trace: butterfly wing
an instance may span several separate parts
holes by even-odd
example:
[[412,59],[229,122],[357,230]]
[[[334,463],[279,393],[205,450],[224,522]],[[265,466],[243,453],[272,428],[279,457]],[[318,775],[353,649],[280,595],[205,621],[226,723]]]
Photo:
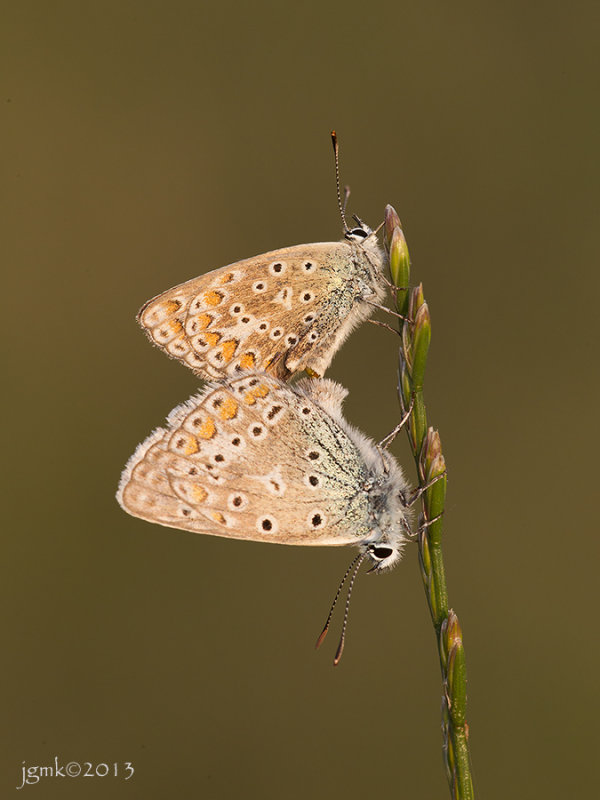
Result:
[[[157,430],[140,445],[125,468],[117,497],[123,508],[132,515],[167,526],[218,536],[290,544],[315,545],[338,545],[356,543],[369,536],[371,518],[364,488],[367,468],[358,448],[331,416],[304,392],[263,373],[211,386],[170,413],[166,427]],[[346,390],[341,390],[336,401],[339,406]]]
[[147,302],[139,312],[138,321],[154,343],[205,378],[238,377],[242,372],[265,370],[283,379],[304,368],[323,375],[334,354],[352,328],[373,311],[363,300],[382,297],[380,274],[382,257],[377,247],[372,248],[368,257],[362,245],[342,240],[336,243],[315,243],[280,249],[218,269],[179,285]]

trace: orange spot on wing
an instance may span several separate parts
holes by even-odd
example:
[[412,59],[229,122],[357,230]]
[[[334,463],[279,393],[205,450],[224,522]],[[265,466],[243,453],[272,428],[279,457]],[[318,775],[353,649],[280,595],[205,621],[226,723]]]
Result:
[[231,282],[234,278],[235,277],[233,273],[228,273],[222,277],[220,281],[220,285],[224,285]]
[[209,332],[204,335],[205,340],[209,346],[214,347],[219,341],[221,337],[221,334],[214,332]]
[[269,388],[264,384],[260,384],[252,389],[248,391],[244,397],[245,402],[249,405],[255,404],[257,398],[262,398],[266,397],[269,393]]
[[264,384],[260,384],[252,390],[255,396],[256,397],[265,398],[269,393],[270,389]]
[[217,522],[222,524],[226,522],[225,517],[219,512],[212,512],[211,515],[213,519]]
[[204,502],[208,496],[208,492],[202,486],[198,485],[194,485],[191,490],[191,494],[195,502],[200,503]]
[[240,359],[240,366],[244,369],[250,369],[254,366],[255,362],[255,357],[253,353],[244,353]]
[[235,400],[231,397],[226,397],[221,406],[219,411],[219,415],[222,420],[228,420],[233,418],[237,415],[238,409],[238,405]]
[[176,312],[181,306],[181,302],[174,300],[169,301],[164,301],[162,305],[164,311],[168,314],[172,314]]
[[194,437],[190,436],[185,447],[183,452],[187,456],[197,453],[199,449],[198,443]]
[[210,314],[200,314],[196,319],[197,326],[197,330],[204,330],[209,327],[213,319]]
[[223,298],[223,294],[219,292],[215,291],[209,291],[204,294],[204,300],[206,304],[212,306],[216,306],[220,304]]
[[209,417],[207,417],[198,430],[198,436],[204,439],[209,439],[213,437],[216,432],[216,427],[214,421]]
[[183,327],[180,321],[176,319],[174,319],[169,321],[169,326],[172,331],[172,332],[177,333],[183,330]]
[[223,343],[222,347],[222,351],[225,361],[228,362],[232,359],[239,343],[235,340],[230,340]]

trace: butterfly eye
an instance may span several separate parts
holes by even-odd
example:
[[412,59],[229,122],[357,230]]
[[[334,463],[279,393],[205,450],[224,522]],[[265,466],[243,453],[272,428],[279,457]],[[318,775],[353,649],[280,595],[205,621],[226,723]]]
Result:
[[350,230],[345,233],[345,238],[349,240],[362,240],[368,237],[371,231],[362,227],[357,227]]
[[369,549],[370,555],[379,560],[384,560],[389,557],[394,553],[393,549],[389,547],[379,546],[374,546]]

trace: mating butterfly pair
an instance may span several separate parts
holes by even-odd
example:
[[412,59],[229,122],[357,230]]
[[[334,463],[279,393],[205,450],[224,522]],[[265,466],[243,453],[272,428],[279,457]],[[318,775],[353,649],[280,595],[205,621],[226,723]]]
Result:
[[171,527],[232,538],[306,545],[359,545],[355,571],[367,557],[377,572],[391,567],[399,560],[408,528],[405,498],[409,487],[396,460],[345,421],[340,408],[347,391],[332,381],[316,377],[290,385],[284,382],[302,370],[313,376],[323,375],[339,347],[357,324],[368,318],[385,293],[384,257],[375,234],[361,220],[340,242],[307,244],[277,250],[224,267],[170,289],[144,305],[137,319],[155,344],[213,383],[169,414],[166,427],[157,429],[137,449],[123,472],[117,498],[124,510],[137,517]]

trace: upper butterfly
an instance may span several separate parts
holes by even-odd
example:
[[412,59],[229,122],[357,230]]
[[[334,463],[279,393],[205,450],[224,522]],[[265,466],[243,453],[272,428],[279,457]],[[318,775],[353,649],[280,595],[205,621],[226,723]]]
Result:
[[357,227],[348,228],[340,194],[337,135],[331,134],[334,147],[338,203],[346,237],[338,242],[305,244],[276,250],[220,268],[179,285],[149,300],[138,313],[138,321],[154,343],[203,377],[222,379],[247,371],[263,370],[285,380],[303,369],[313,376],[322,376],[338,350],[355,326],[369,317],[384,294],[386,281],[383,275],[384,257],[375,233],[356,216]]
[[264,370],[285,380],[303,369],[314,375],[323,375],[336,352],[353,329],[371,315],[386,290],[383,274],[384,257],[374,233],[361,221],[357,227],[347,231],[344,240],[338,242],[305,244],[276,250],[223,267],[179,285],[148,301],[139,312],[138,321],[154,343],[203,377],[221,379],[249,371]]

